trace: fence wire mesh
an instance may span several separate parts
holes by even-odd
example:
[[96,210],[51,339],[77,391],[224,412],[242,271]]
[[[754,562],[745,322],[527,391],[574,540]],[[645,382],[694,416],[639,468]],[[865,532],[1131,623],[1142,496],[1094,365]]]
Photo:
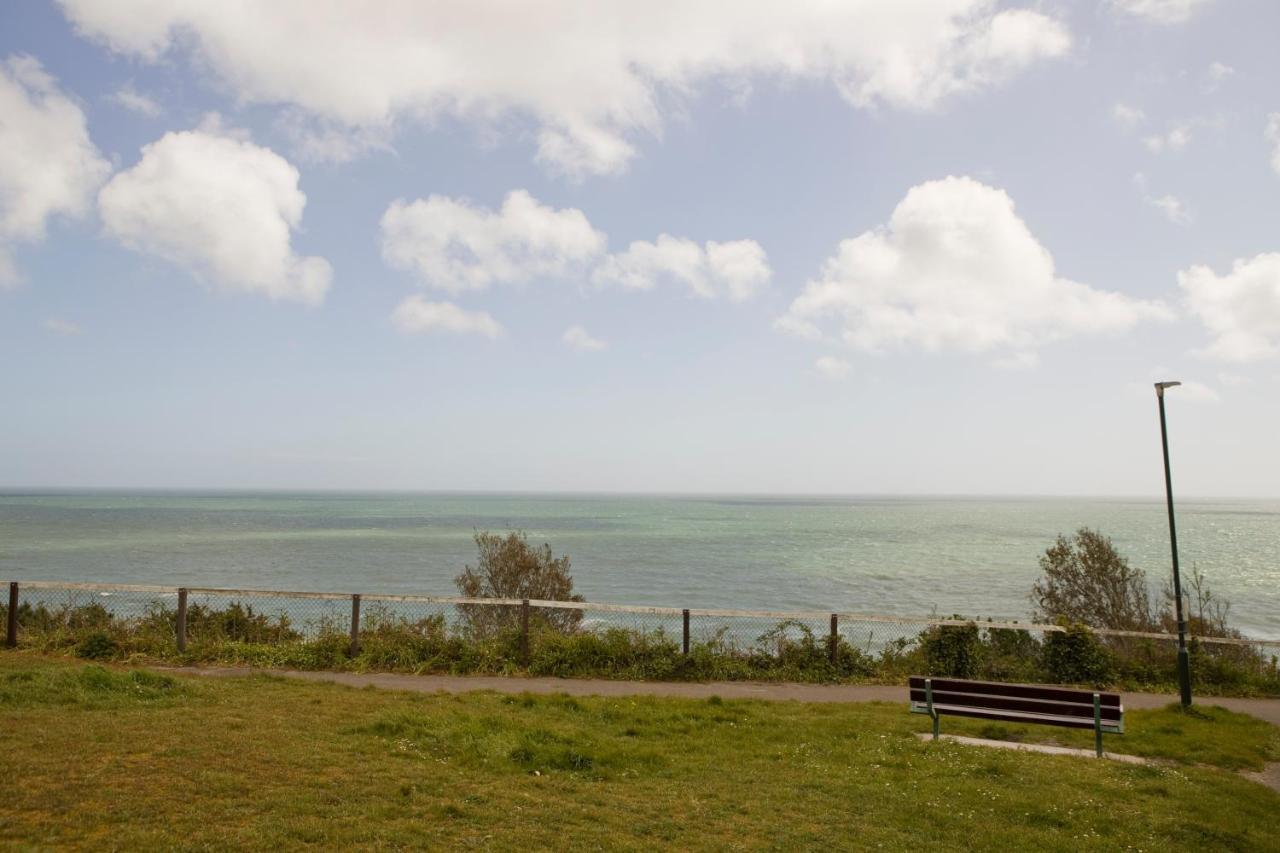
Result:
[[[651,677],[821,679],[901,675],[925,667],[1011,680],[1089,678],[1074,657],[1055,670],[1054,656],[1083,654],[1069,633],[1055,626],[853,614],[713,610],[508,600],[192,588],[182,593],[176,588],[81,584],[23,583],[14,621],[20,645],[48,649],[73,649],[84,657],[133,657],[258,663],[313,668],[343,666],[416,671],[499,672],[523,669],[540,674]],[[1258,676],[1280,689],[1280,641],[1205,637],[1191,640],[1196,672],[1218,684]],[[1090,638],[1133,681],[1158,684],[1172,673],[1178,647],[1176,635],[1097,631]],[[8,602],[0,602],[0,614],[8,621]]]

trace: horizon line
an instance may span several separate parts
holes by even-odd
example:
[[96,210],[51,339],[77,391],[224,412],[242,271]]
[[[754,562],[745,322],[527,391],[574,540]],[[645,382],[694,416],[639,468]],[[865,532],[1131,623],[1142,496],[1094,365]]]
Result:
[[[325,487],[151,486],[70,486],[0,485],[0,496],[109,493],[122,494],[225,495],[364,495],[518,497],[720,498],[873,499],[1072,499],[1165,501],[1162,493],[1008,492],[811,491],[649,490],[559,489],[434,489],[350,487]],[[1240,500],[1257,501],[1280,500],[1280,495],[1192,494],[1175,495],[1175,500]]]

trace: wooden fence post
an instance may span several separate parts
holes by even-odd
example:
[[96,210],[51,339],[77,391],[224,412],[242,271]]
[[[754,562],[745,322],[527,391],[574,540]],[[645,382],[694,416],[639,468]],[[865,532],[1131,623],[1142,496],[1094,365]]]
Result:
[[530,605],[528,599],[523,599],[521,607],[521,636],[520,645],[521,661],[523,665],[527,666],[530,660],[529,631]]
[[829,656],[829,660],[832,665],[837,664],[838,650],[838,615],[834,613],[830,617]]
[[355,657],[359,652],[360,608],[361,596],[358,594],[352,594],[352,600],[351,623],[350,634],[349,657]]
[[178,588],[178,604],[176,622],[176,636],[177,648],[179,653],[185,653],[187,642],[187,606],[188,592],[187,588]]
[[683,640],[682,644],[683,654],[687,656],[690,648],[690,613],[689,609],[684,609],[682,613],[683,629]]
[[9,588],[9,597],[7,619],[6,646],[11,649],[17,647],[18,633],[18,620],[19,586],[18,582],[11,582]]

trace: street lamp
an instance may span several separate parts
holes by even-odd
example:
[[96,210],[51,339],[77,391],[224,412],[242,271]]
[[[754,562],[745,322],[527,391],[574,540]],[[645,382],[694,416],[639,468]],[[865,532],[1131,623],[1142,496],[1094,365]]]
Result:
[[1155,382],[1155,386],[1159,410],[1170,537],[1175,601],[1179,647],[1177,658],[1177,664],[1181,703],[1184,708],[1190,707],[1192,701],[1188,651],[1186,643],[1186,625],[1184,617],[1179,565],[1173,497],[1172,492],[1164,397],[1165,389],[1181,385],[1178,381]]

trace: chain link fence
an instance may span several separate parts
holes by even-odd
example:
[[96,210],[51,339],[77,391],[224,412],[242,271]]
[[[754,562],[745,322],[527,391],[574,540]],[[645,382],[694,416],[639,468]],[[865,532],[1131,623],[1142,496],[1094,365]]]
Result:
[[[9,644],[94,658],[242,664],[314,669],[349,668],[420,672],[527,672],[532,674],[650,679],[895,680],[919,672],[1014,681],[1118,682],[1166,686],[1175,680],[1176,635],[1099,630],[1075,631],[1052,625],[838,613],[692,609],[520,600],[29,582],[10,585],[8,603],[0,602]],[[1208,687],[1237,692],[1280,693],[1280,640],[1195,636],[1191,641],[1194,673]]]

